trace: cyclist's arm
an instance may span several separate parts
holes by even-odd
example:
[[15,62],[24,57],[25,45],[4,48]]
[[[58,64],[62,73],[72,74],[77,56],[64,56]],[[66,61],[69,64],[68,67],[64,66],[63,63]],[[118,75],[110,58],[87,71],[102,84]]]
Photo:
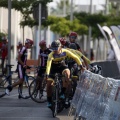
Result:
[[76,51],[79,56],[79,57],[83,59],[84,64],[87,68],[88,70],[88,64],[90,64],[90,60],[86,57],[79,51]]
[[49,54],[48,56],[46,69],[46,75],[49,75],[51,67],[51,64],[53,59],[52,54]]
[[75,60],[78,65],[82,65],[82,63],[80,59],[74,54],[71,52],[67,50],[65,50],[67,54],[67,56],[73,58]]

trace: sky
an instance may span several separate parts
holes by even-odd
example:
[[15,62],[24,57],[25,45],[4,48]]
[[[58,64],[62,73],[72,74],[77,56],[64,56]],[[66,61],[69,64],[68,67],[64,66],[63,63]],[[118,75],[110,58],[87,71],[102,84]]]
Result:
[[[91,0],[73,0],[75,3],[75,4],[80,5],[89,5]],[[93,4],[94,5],[98,5],[105,4],[105,1],[107,0],[92,0]],[[59,1],[61,0],[53,0],[53,2],[49,3],[49,6],[53,6],[51,7],[56,6],[56,1],[60,2]],[[71,1],[71,0],[70,0],[70,1]]]

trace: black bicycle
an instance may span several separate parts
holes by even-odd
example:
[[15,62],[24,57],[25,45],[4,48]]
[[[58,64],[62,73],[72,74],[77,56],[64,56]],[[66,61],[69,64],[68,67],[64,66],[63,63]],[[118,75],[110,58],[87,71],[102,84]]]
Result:
[[53,117],[56,117],[57,113],[61,112],[64,108],[65,106],[65,99],[61,99],[60,96],[62,88],[62,77],[66,77],[63,75],[59,75],[61,74],[57,73],[56,72],[55,77],[53,84],[54,82],[53,86],[52,97],[52,105],[51,109],[52,111]]
[[29,94],[32,100],[38,103],[43,103],[47,101],[46,85],[46,81],[44,79],[44,74],[43,76],[40,80],[34,79],[36,80],[32,81],[29,87]]
[[[30,98],[29,92],[28,88],[29,88],[31,82],[34,81],[35,78],[26,74],[25,77],[23,84],[18,87],[18,95],[19,93],[18,98],[20,99],[21,98],[26,99]],[[11,71],[10,70],[9,75],[5,76],[2,76],[0,79],[0,98],[5,96],[6,95],[5,90],[7,87],[7,86],[13,84],[11,83],[12,81],[12,74],[16,72],[15,71]],[[7,67],[9,70],[15,65],[6,65],[6,69]]]

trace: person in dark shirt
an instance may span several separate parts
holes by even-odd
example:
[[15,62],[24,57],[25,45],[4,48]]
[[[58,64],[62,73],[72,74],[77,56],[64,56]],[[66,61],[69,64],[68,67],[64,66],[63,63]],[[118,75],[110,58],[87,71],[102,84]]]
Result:
[[36,84],[40,85],[38,87],[39,90],[41,87],[42,83],[44,76],[43,76],[46,70],[47,61],[49,53],[51,53],[51,51],[48,47],[47,49],[46,42],[47,41],[43,40],[39,43],[40,48],[38,56],[38,69],[39,67],[37,78],[36,77],[37,82],[40,82]]
[[78,36],[76,32],[71,32],[69,35],[69,39],[70,43],[75,43],[77,47],[77,50],[81,51],[82,53],[82,51],[79,45],[76,41],[77,37]]
[[18,55],[18,66],[17,64],[18,68],[18,72],[19,80],[11,85],[8,85],[6,89],[6,94],[9,95],[9,93],[13,88],[14,87],[18,85],[22,85],[22,84],[24,80],[25,72],[27,68],[26,62],[27,60],[27,49],[30,49],[32,47],[33,43],[33,41],[29,39],[26,39],[25,44],[26,45],[22,47]]

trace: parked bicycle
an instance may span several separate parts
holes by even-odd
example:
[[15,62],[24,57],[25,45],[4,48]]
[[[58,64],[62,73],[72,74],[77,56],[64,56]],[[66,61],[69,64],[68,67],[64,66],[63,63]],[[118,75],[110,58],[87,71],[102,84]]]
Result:
[[[20,99],[21,98],[26,99],[30,98],[29,92],[28,88],[29,88],[31,82],[34,81],[35,78],[26,74],[25,75],[25,79],[24,80],[23,87],[20,87],[19,85],[18,90],[18,95],[19,93],[18,98]],[[10,70],[9,75],[3,76],[1,77],[0,84],[0,98],[5,96],[6,95],[5,90],[8,85],[11,85],[12,77],[13,73],[15,73],[15,71],[11,71]],[[6,65],[7,68],[10,69],[15,65]]]

